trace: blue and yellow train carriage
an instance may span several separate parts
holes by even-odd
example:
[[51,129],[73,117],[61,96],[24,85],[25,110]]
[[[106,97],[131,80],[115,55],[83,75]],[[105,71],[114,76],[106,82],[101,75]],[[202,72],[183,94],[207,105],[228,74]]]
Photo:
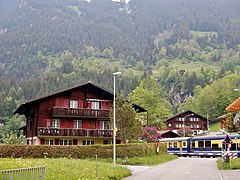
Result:
[[[191,139],[190,154],[188,155],[197,156],[204,156],[208,157],[211,156],[215,157],[217,156],[221,156],[223,152],[228,150],[226,145],[226,141],[225,143],[224,140],[226,137],[226,135],[210,135],[208,136],[204,136],[194,137]],[[240,156],[239,152],[240,150],[240,139],[239,141],[240,136],[237,134],[233,135],[229,135],[231,142],[229,145],[229,151],[238,153],[238,156]]]
[[240,136],[237,134],[233,135],[229,135],[230,140],[231,138],[231,143],[228,145],[230,149],[227,149],[226,142],[224,142],[226,135],[212,135],[202,136],[190,137],[170,138],[160,139],[159,142],[162,143],[167,143],[168,153],[170,154],[174,154],[180,156],[190,156],[209,157],[213,157],[222,156],[222,153],[229,150],[231,152],[237,153],[238,157],[240,157]]
[[183,156],[188,154],[190,150],[189,147],[190,149],[190,142],[191,142],[189,137],[179,137],[177,138],[168,138],[160,139],[159,142],[162,143],[166,143],[168,151],[169,154],[173,154],[181,156],[182,154]]

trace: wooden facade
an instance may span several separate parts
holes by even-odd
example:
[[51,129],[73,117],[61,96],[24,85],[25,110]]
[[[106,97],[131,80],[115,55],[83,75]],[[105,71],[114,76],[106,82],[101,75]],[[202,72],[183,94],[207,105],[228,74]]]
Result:
[[222,130],[226,130],[225,129],[230,122],[231,120],[232,122],[232,114],[230,113],[226,114],[225,114],[217,118],[218,121],[219,119],[220,123],[220,127]]
[[167,119],[166,123],[167,129],[174,131],[176,131],[184,127],[185,124],[185,127],[190,127],[192,131],[194,131],[195,134],[199,134],[202,133],[207,130],[207,119],[204,117],[197,114],[193,112],[188,110],[181,113],[177,114],[172,117],[168,119]]
[[[40,144],[55,145],[80,145],[103,144],[108,144],[112,143],[113,131],[110,124],[109,111],[112,107],[113,101],[113,94],[107,90],[104,89],[95,84],[89,82],[76,87],[75,87],[53,94],[27,102],[19,106],[14,113],[17,113],[26,117],[26,126],[20,128],[24,133],[27,139],[27,143],[39,145]],[[140,106],[134,105],[136,110],[140,111],[144,110]]]

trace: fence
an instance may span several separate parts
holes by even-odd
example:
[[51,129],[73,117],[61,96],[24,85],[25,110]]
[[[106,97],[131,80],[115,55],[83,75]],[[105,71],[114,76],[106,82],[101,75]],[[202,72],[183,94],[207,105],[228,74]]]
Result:
[[0,180],[45,180],[45,168],[44,166],[42,167],[24,168],[17,169],[5,170],[0,170]]

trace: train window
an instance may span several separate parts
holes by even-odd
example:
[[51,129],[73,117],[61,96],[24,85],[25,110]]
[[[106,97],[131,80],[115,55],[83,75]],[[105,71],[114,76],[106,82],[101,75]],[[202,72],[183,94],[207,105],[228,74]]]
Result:
[[192,147],[195,148],[195,141],[192,141]]
[[232,151],[236,151],[236,143],[232,143],[234,144],[231,144],[231,146],[230,150]]
[[222,145],[222,149],[225,150],[226,150],[226,144],[224,142]]
[[219,150],[218,144],[212,144],[212,150]]
[[200,148],[204,147],[204,141],[198,141],[198,147]]
[[174,142],[174,148],[177,148],[177,142]]
[[171,147],[172,149],[172,142],[170,142],[168,144],[170,149]]
[[184,147],[186,147],[186,142],[184,142],[186,141],[182,142]]
[[205,141],[205,147],[211,147],[211,141]]

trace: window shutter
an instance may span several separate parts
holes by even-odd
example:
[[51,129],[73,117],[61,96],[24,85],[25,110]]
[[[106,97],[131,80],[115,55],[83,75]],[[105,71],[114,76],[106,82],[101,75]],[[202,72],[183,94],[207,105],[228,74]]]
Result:
[[79,100],[79,108],[83,108],[83,100]]
[[46,127],[51,127],[51,119],[47,119],[46,122]]
[[59,145],[59,139],[55,139],[55,145]]
[[40,144],[43,145],[45,144],[45,139],[40,139]]
[[77,139],[73,139],[73,145],[77,145],[78,140]]

